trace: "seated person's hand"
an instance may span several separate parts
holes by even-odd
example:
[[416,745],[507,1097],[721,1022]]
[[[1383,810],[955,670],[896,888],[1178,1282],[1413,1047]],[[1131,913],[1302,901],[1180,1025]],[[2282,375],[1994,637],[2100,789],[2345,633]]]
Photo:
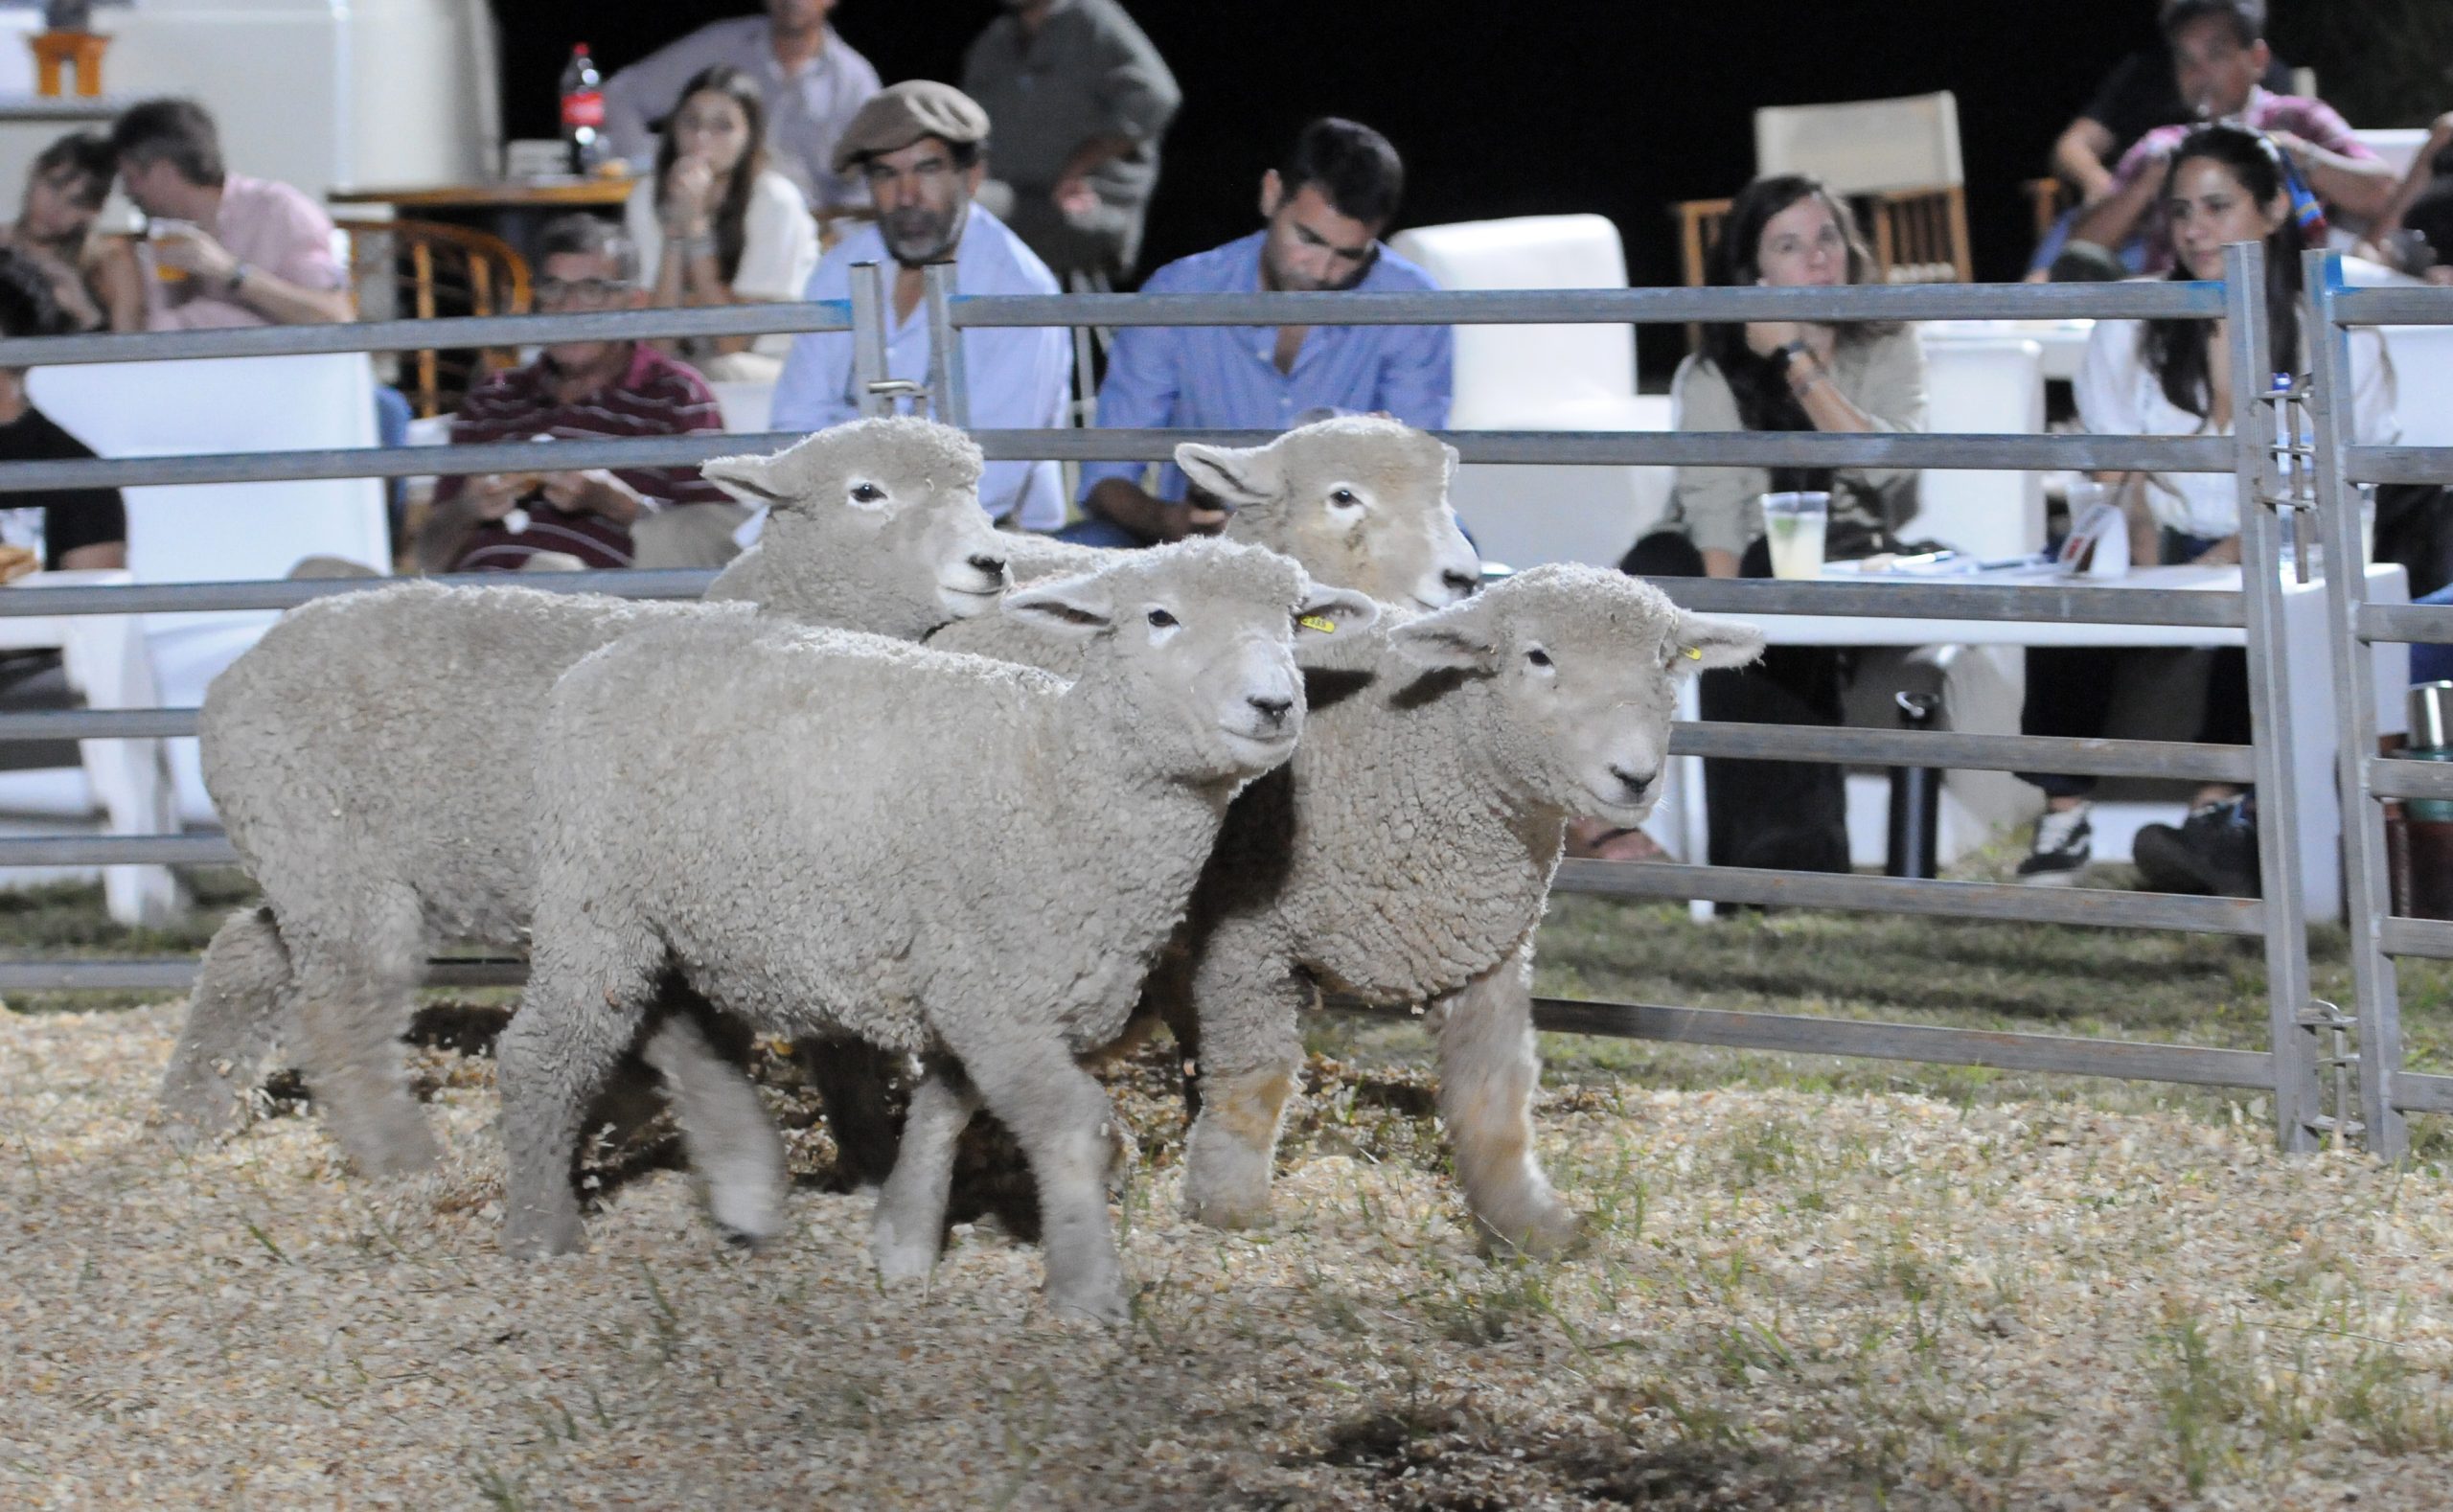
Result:
[[1196,488],[1190,488],[1183,501],[1165,507],[1159,517],[1162,541],[1174,541],[1192,535],[1215,535],[1221,531],[1232,512],[1218,506],[1214,498]]
[[677,156],[666,177],[664,214],[668,230],[682,235],[698,235],[703,230],[716,175],[706,159],[693,155]]
[[2190,564],[2210,566],[2240,564],[2240,538],[2235,535],[2216,541],[2203,553],[2192,561]]
[[1082,220],[1095,215],[1099,208],[1098,196],[1083,178],[1076,176],[1062,180],[1052,189],[1051,199],[1058,210],[1069,219]]
[[210,285],[225,284],[238,266],[238,259],[207,233],[191,226],[149,238],[156,263],[179,268]]
[[595,514],[625,523],[645,510],[645,499],[621,479],[604,469],[544,474],[540,482],[540,492],[549,504],[566,514]]
[[519,500],[537,490],[539,482],[539,474],[478,474],[466,479],[462,494],[482,521],[498,521],[506,517],[517,505]]

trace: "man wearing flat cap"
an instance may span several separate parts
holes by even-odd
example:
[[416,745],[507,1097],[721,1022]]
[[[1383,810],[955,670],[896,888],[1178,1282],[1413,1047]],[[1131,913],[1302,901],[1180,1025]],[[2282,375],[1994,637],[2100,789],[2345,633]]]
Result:
[[[931,359],[930,332],[923,307],[922,268],[931,263],[953,262],[956,290],[965,295],[1054,294],[1059,286],[1046,265],[1005,225],[972,200],[981,180],[989,123],[985,112],[964,93],[944,83],[915,80],[880,91],[851,120],[835,150],[837,172],[857,172],[867,183],[878,220],[848,235],[821,260],[805,292],[809,300],[848,300],[853,264],[875,261],[890,267],[886,371],[889,378],[926,384]],[[1070,343],[1062,328],[968,330],[961,333],[973,426],[984,429],[1062,426],[1070,382]],[[853,376],[854,336],[847,331],[796,336],[774,396],[771,421],[776,429],[814,430],[854,418],[860,412]],[[979,495],[990,515],[1037,531],[1062,525],[1066,506],[1055,463],[992,462],[984,469]]]

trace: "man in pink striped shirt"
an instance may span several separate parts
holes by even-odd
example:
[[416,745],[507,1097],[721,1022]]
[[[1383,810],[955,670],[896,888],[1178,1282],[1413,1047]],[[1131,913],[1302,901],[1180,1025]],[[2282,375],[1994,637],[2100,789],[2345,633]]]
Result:
[[[699,564],[693,542],[728,538],[747,514],[692,467],[551,470],[553,447],[540,444],[534,471],[443,478],[418,542],[418,558],[430,570],[483,571],[577,563],[593,568]],[[712,393],[696,370],[641,341],[584,341],[548,345],[533,364],[491,377],[470,393],[450,425],[454,444],[639,438],[721,430],[721,415]],[[570,215],[546,226],[535,295],[538,309],[554,314],[637,307],[642,303],[630,249],[615,225],[585,215]]]
[[319,206],[291,185],[227,172],[214,121],[201,105],[187,100],[158,99],[132,105],[115,121],[111,136],[123,187],[149,222],[143,253],[148,330],[171,330],[338,322],[355,316],[346,272],[333,251],[333,224]]

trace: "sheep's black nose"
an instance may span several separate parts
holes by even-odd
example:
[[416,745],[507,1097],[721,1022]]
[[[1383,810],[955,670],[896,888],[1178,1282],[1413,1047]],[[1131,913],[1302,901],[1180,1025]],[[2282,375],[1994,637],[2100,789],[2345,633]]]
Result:
[[1481,580],[1479,575],[1452,569],[1442,571],[1441,580],[1444,584],[1455,590],[1461,596],[1469,596],[1479,588]]
[[1659,767],[1639,773],[1631,771],[1621,766],[1614,765],[1609,768],[1611,773],[1632,791],[1640,792],[1648,789],[1659,776]]
[[1005,559],[988,554],[979,554],[968,558],[968,564],[988,576],[1002,580],[1007,564]]
[[1289,698],[1265,698],[1256,696],[1248,698],[1248,702],[1272,725],[1282,724],[1293,706],[1293,699]]

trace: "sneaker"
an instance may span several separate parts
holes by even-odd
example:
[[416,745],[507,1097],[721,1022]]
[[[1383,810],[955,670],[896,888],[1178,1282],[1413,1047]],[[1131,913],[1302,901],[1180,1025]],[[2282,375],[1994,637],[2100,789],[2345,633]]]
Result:
[[2150,825],[2141,828],[2133,843],[2133,859],[2147,890],[2253,898],[2261,895],[2254,799],[2245,795],[2205,805],[2192,812],[2181,826]]
[[2049,811],[2037,821],[2029,854],[2017,865],[2016,880],[2023,883],[2045,885],[2069,885],[2090,862],[2092,846],[2091,803],[2082,802],[2067,810]]

